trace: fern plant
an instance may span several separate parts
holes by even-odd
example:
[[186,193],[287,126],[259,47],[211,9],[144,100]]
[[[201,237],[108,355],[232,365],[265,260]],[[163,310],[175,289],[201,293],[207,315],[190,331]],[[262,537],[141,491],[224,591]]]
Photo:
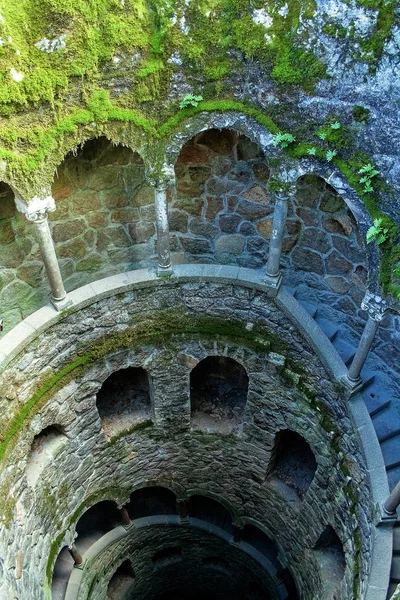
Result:
[[330,163],[337,154],[336,150],[328,150],[326,153],[326,160]]
[[292,134],[288,133],[279,133],[273,136],[273,144],[275,147],[279,146],[282,148],[284,148],[288,146],[295,141],[295,137]]
[[180,103],[179,106],[181,110],[190,106],[197,107],[199,103],[203,100],[203,97],[200,95],[187,94]]
[[384,226],[382,218],[377,218],[373,220],[373,225],[368,229],[366,238],[368,243],[375,241],[379,245],[387,240],[388,233],[388,229]]
[[370,193],[374,191],[372,183],[372,179],[378,175],[379,171],[370,163],[368,163],[361,168],[357,173],[363,176],[359,178],[359,183],[364,185],[363,193]]

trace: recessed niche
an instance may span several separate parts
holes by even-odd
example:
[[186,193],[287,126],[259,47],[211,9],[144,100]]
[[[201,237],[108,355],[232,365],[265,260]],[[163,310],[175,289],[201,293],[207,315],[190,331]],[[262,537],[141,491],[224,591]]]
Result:
[[240,536],[241,541],[249,544],[269,560],[275,567],[280,568],[280,563],[278,559],[278,553],[274,542],[269,537],[269,536],[256,526],[250,524],[246,524],[241,531]]
[[204,566],[218,571],[230,573],[230,568],[229,563],[225,560],[217,556],[210,556],[203,558],[202,562]]
[[197,495],[192,495],[187,504],[187,508],[189,516],[198,519],[208,522],[230,533],[233,533],[234,528],[231,514],[221,503],[209,497]]
[[209,356],[198,363],[191,373],[190,378],[191,419],[193,428],[204,430],[208,432],[231,433],[239,430],[243,422],[244,412],[247,400],[248,386],[248,376],[244,367],[232,358],[221,356]]
[[152,487],[143,488],[135,491],[131,494],[129,503],[126,505],[129,515],[132,520],[155,515],[172,515],[177,514],[177,506],[175,494],[169,489],[157,486],[150,486]]
[[28,457],[26,471],[27,481],[30,486],[34,487],[41,473],[47,465],[51,464],[54,460],[56,455],[66,443],[68,439],[62,427],[58,425],[51,425],[44,429],[37,435],[34,438]]
[[176,563],[182,562],[182,549],[179,547],[169,547],[161,550],[155,554],[152,558],[153,566],[155,570],[161,569]]
[[292,490],[296,495],[298,499],[302,500],[309,488],[314,477],[317,467],[315,457],[309,445],[303,437],[294,431],[288,429],[278,432],[276,435],[269,466],[267,472],[267,476]]
[[345,559],[345,555],[342,543],[333,528],[329,524],[321,534],[314,548],[315,556],[320,566],[321,572],[321,578],[324,591],[324,597],[329,598],[333,598],[340,588],[343,578],[346,564]]
[[106,598],[109,600],[119,600],[124,597],[131,587],[134,581],[134,572],[131,564],[129,560],[126,560],[119,566],[111,578],[108,585]]
[[150,390],[150,386],[148,373],[141,367],[130,367],[117,371],[105,380],[97,395],[96,405],[101,419],[104,432],[108,439],[118,434],[131,432],[137,427],[152,423]]

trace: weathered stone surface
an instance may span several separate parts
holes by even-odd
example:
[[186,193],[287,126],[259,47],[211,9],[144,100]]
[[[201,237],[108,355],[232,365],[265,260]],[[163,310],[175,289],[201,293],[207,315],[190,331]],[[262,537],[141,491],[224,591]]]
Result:
[[211,168],[209,167],[198,166],[194,167],[189,167],[188,171],[191,180],[197,183],[205,183],[210,176],[211,174]]
[[181,232],[186,233],[188,229],[188,216],[186,212],[179,210],[171,209],[168,214],[168,218],[170,231],[177,231]]
[[78,218],[80,219],[75,219],[61,223],[54,224],[52,230],[52,234],[54,242],[63,242],[73,238],[79,235],[85,231],[86,227],[86,223],[83,218]]
[[139,212],[138,208],[127,207],[116,209],[111,211],[110,217],[112,222],[119,223],[132,223],[139,219]]
[[176,189],[179,195],[185,196],[196,197],[200,196],[203,190],[203,185],[193,181],[179,180],[176,185]]
[[197,236],[214,237],[218,231],[218,228],[209,221],[201,217],[192,217],[189,222],[189,229],[191,233]]
[[246,200],[242,199],[236,211],[246,219],[251,221],[259,219],[268,215],[273,212],[273,207],[269,206],[262,205]]
[[207,197],[207,201],[206,218],[211,219],[215,218],[218,212],[219,212],[223,209],[224,205],[223,200],[219,198]]
[[353,226],[350,217],[346,215],[336,215],[333,217],[329,217],[323,220],[323,226],[328,232],[333,233],[350,236],[353,230]]
[[365,259],[365,251],[358,247],[353,241],[349,240],[336,236],[332,236],[333,242],[336,249],[341,253],[350,261],[356,263],[362,263]]
[[237,181],[246,184],[250,183],[253,178],[253,173],[250,165],[244,162],[239,162],[234,164],[233,168],[228,172],[227,178],[230,180]]
[[133,198],[133,206],[143,206],[155,203],[154,202],[155,196],[154,188],[148,185],[143,185],[135,194]]
[[211,251],[211,246],[210,241],[199,238],[185,238],[181,237],[180,240],[183,247],[186,252],[193,254],[197,254],[210,253]]
[[241,254],[244,248],[245,241],[245,237],[238,234],[232,235],[222,235],[216,240],[215,245],[215,251],[218,253],[227,253],[235,255]]
[[303,233],[301,241],[302,245],[307,246],[323,254],[327,253],[331,248],[331,243],[329,237],[322,230],[315,228],[307,228]]
[[269,195],[266,189],[265,189],[259,185],[255,185],[242,194],[247,199],[256,202],[264,204],[268,204],[270,199],[269,200]]
[[302,247],[297,246],[293,251],[292,256],[292,261],[295,269],[298,269],[315,273],[319,275],[324,275],[324,264],[323,260],[320,255],[313,251]]
[[0,244],[7,244],[15,240],[15,237],[11,222],[11,221],[7,219],[7,220],[3,219],[5,220],[0,220]]
[[222,179],[214,177],[207,181],[206,186],[206,191],[209,195],[220,196],[228,193],[231,194],[239,194],[244,188],[243,184]]
[[144,242],[148,240],[155,234],[155,225],[151,222],[139,222],[129,226],[129,232],[132,240],[134,244],[139,244]]
[[253,165],[253,171],[256,178],[260,183],[267,183],[269,179],[270,173],[269,167],[266,164],[262,163],[257,163]]
[[347,280],[341,277],[326,277],[325,279],[328,284],[333,291],[340,294],[344,294],[349,291],[349,290],[351,286]]
[[65,243],[57,245],[57,255],[62,258],[72,258],[76,259],[83,258],[86,254],[86,246],[84,242],[81,238],[76,238]]
[[320,199],[320,191],[313,186],[309,186],[297,189],[296,196],[296,201],[299,206],[304,207],[316,208],[318,204]]
[[297,207],[296,211],[297,216],[302,220],[305,226],[318,226],[319,222],[318,216],[317,212],[311,209],[303,207]]
[[257,222],[256,226],[260,234],[266,239],[270,239],[272,232],[273,217],[270,217]]
[[254,142],[247,137],[243,135],[239,135],[237,143],[237,152],[239,160],[245,161],[252,160],[259,158],[263,158],[263,153],[259,145]]
[[72,195],[74,191],[74,188],[71,183],[67,178],[64,170],[60,169],[55,176],[52,188],[52,195],[56,201],[60,201]]
[[98,193],[88,190],[80,190],[73,195],[69,202],[70,210],[78,215],[84,215],[91,211],[99,211],[102,207],[99,195]]
[[350,262],[343,258],[339,253],[334,250],[327,258],[325,262],[326,266],[326,270],[327,274],[338,275],[345,275],[351,271],[353,266]]
[[341,197],[333,193],[327,192],[323,196],[320,205],[320,209],[325,212],[332,213],[344,208],[345,204]]
[[219,216],[219,226],[221,231],[225,233],[233,233],[237,231],[237,228],[242,219],[239,215],[233,214],[224,214]]
[[87,256],[83,259],[77,262],[76,267],[76,271],[98,272],[102,264],[102,258],[98,255],[94,254]]
[[124,247],[129,246],[130,242],[127,234],[125,230],[122,226],[116,226],[112,227],[108,227],[103,230],[99,231],[98,236],[97,246],[99,250],[105,250],[111,245],[117,247]]
[[230,155],[237,140],[237,135],[234,131],[226,129],[219,130],[217,129],[210,129],[203,132],[196,138],[196,142],[201,145],[207,147],[220,155]]
[[186,164],[207,164],[208,159],[214,154],[211,149],[204,146],[189,143],[184,146],[181,151],[178,157],[177,161],[177,165]]

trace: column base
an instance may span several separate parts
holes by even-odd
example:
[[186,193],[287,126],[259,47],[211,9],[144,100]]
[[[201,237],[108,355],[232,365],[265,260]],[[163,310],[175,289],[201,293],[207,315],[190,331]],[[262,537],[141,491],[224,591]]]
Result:
[[393,527],[398,520],[396,512],[392,513],[388,513],[383,506],[381,514],[380,519],[377,524],[379,526],[388,526]]
[[280,272],[276,275],[269,275],[268,273],[264,276],[263,281],[263,282],[269,289],[267,293],[268,296],[273,297],[277,295],[279,291],[282,284],[282,275]]
[[81,564],[74,563],[73,568],[82,570],[84,569],[85,561],[84,559]]
[[68,294],[62,299],[58,299],[50,298],[51,302],[56,309],[59,312],[71,305],[72,305],[72,300],[68,298]]
[[351,379],[348,375],[345,375],[341,381],[350,392],[350,396],[360,391],[362,387],[363,383],[362,379],[360,377],[356,380]]
[[173,274],[172,265],[170,264],[169,266],[165,266],[157,265],[157,267],[156,272],[158,277],[171,277]]

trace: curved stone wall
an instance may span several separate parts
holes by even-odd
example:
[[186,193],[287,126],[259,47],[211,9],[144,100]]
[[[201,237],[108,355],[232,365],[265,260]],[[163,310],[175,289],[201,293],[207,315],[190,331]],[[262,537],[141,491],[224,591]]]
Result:
[[[1,548],[7,547],[3,588],[8,598],[28,592],[35,598],[47,597],[54,561],[61,547],[72,542],[76,521],[88,507],[103,499],[126,503],[134,486],[146,481],[158,484],[179,482],[180,490],[200,489],[228,500],[241,518],[250,517],[270,531],[304,598],[320,598],[320,570],[313,550],[326,527],[330,524],[343,544],[347,563],[340,597],[349,598],[365,584],[370,565],[372,508],[369,482],[359,438],[341,390],[333,385],[312,349],[266,292],[237,285],[189,280],[136,284],[131,290],[99,300],[76,312],[61,314],[10,363],[2,375],[3,396],[1,401],[4,466],[1,485],[7,497],[2,513]],[[245,367],[249,378],[249,393],[241,431],[227,436],[191,428],[189,377],[194,365],[207,356],[229,356]],[[107,439],[96,406],[96,394],[109,374],[130,366],[145,367],[151,379],[153,420]],[[268,466],[273,456],[276,432],[289,429],[298,433],[308,442],[318,467],[309,489],[302,499],[284,479],[268,475]],[[68,438],[55,452],[51,463],[43,467],[39,482],[33,488],[27,480],[27,459],[34,437],[51,424],[58,424]],[[35,561],[36,570],[28,568]],[[19,577],[15,579],[16,564]]]

